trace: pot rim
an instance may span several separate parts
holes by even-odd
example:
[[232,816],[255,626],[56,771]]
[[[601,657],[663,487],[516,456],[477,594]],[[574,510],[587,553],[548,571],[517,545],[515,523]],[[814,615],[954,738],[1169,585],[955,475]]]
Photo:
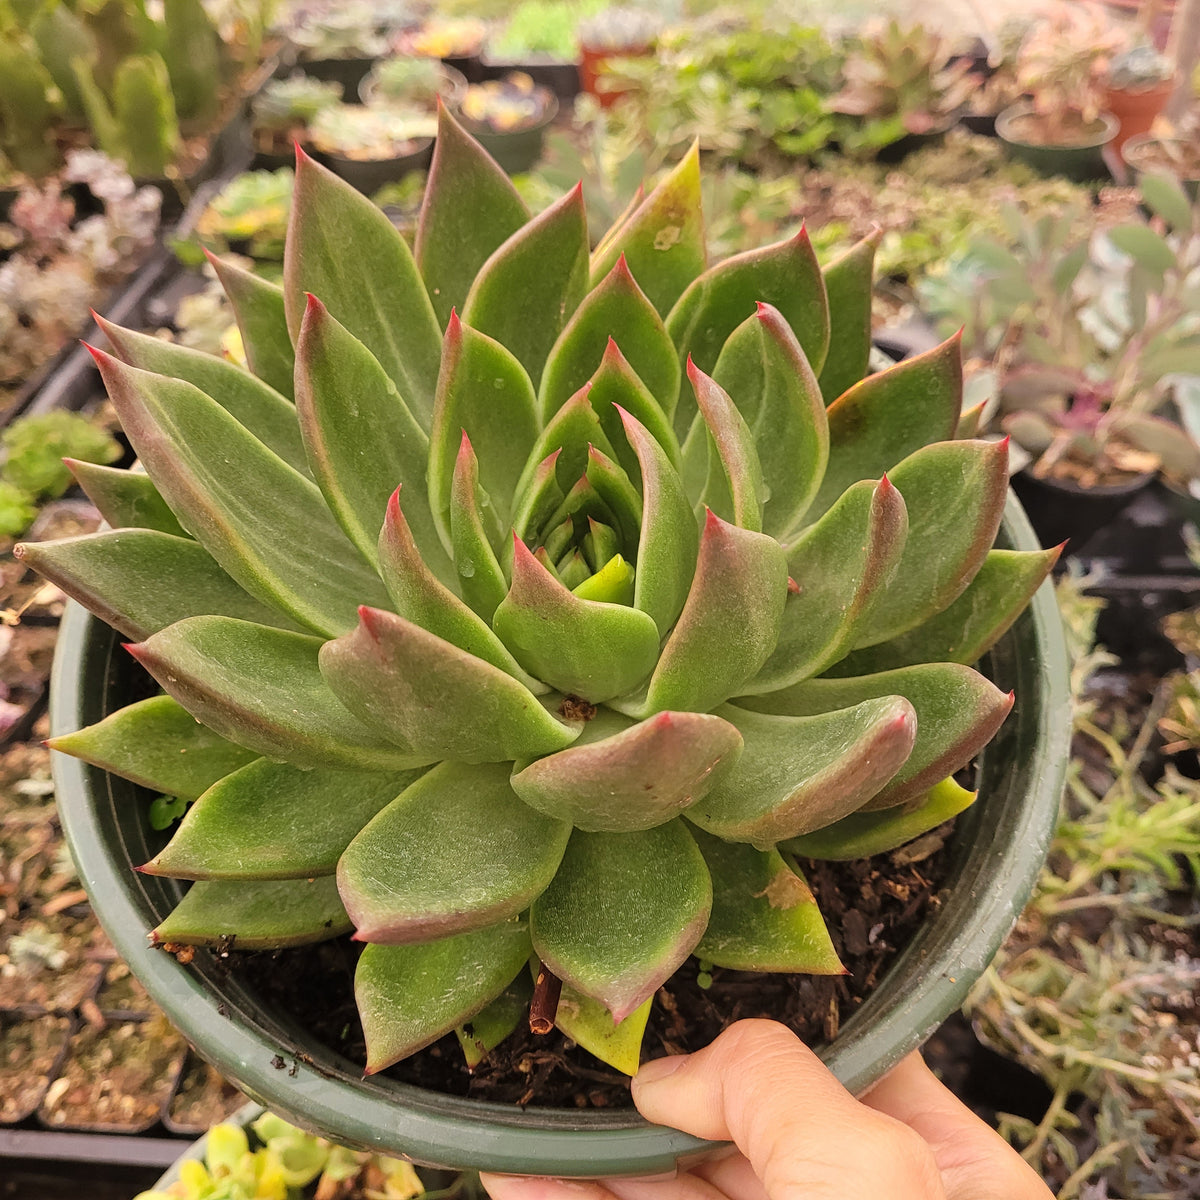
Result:
[[1102,127],[1096,136],[1083,140],[1059,144],[1055,143],[1032,142],[1013,136],[1009,131],[1014,121],[1035,111],[1030,101],[1017,101],[999,112],[996,117],[996,133],[1004,141],[1016,145],[1036,149],[1059,150],[1068,152],[1103,148],[1117,136],[1120,126],[1119,120],[1110,112],[1101,111],[1096,118]]
[[[525,1109],[445,1096],[376,1076],[359,1080],[356,1067],[313,1041],[300,1045],[286,1015],[256,1010],[250,993],[230,977],[214,992],[216,961],[202,951],[188,968],[149,944],[146,935],[169,905],[172,882],[136,873],[118,823],[121,812],[130,813],[131,786],[69,756],[52,752],[52,767],[65,836],[104,929],[137,977],[184,1035],[249,1095],[293,1123],[343,1143],[380,1150],[423,1165],[585,1178],[619,1175],[657,1176],[711,1155],[722,1145],[644,1122],[635,1112]],[[902,950],[878,987],[821,1055],[847,1088],[859,1094],[920,1043],[960,1004],[1013,925],[1032,890],[1053,832],[1069,754],[1070,714],[1067,661],[1061,622],[1050,582],[1046,580],[1019,621],[990,654],[991,673],[1001,687],[1016,689],[1019,703],[979,761],[980,799],[958,819],[951,897]],[[119,636],[72,601],[65,611],[51,676],[50,722],[53,735],[75,730],[123,704],[112,667]],[[1038,546],[1027,519],[1010,491],[998,544],[1028,550]]]
[[[1159,172],[1167,174],[1176,174],[1168,168],[1140,165],[1131,159],[1130,154],[1136,155],[1139,150],[1154,144],[1173,143],[1188,145],[1187,139],[1176,136],[1160,136],[1149,132],[1130,136],[1123,144],[1120,151],[1122,159],[1129,168],[1142,172]],[[1200,178],[1200,168],[1197,168],[1195,175],[1184,176],[1188,178]]]

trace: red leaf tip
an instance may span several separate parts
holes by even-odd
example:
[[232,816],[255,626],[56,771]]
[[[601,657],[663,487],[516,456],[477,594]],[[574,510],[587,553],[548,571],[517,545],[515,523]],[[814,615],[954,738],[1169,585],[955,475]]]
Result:
[[718,531],[724,523],[711,508],[705,506],[705,534],[712,532]]
[[108,363],[113,361],[112,356],[87,342],[86,340],[80,339],[80,344],[90,353],[97,364],[101,367]]
[[314,294],[310,292],[305,292],[306,304],[305,316],[309,316],[322,310],[324,306]]

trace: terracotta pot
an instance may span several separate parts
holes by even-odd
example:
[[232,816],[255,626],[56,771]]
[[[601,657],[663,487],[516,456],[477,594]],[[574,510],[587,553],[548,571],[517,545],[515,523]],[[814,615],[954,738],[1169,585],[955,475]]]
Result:
[[653,54],[653,46],[647,45],[627,47],[617,49],[580,46],[580,63],[579,67],[582,90],[597,97],[602,107],[610,107],[620,98],[628,93],[629,89],[610,89],[598,90],[598,79],[605,74],[607,65],[611,60],[632,57],[645,57]]
[[1149,133],[1154,121],[1164,109],[1176,87],[1176,81],[1171,79],[1161,83],[1136,90],[1120,89],[1106,89],[1105,108],[1115,116],[1119,123],[1119,130],[1111,148],[1119,154],[1128,138]]

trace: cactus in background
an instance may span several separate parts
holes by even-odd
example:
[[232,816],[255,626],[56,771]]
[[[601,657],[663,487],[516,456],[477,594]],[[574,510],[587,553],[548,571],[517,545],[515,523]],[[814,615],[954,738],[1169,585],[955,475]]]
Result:
[[122,63],[115,77],[111,104],[101,90],[92,68],[87,62],[76,59],[73,64],[95,140],[105,153],[124,162],[132,175],[139,178],[158,178],[165,175],[178,150],[180,136],[168,71],[160,55],[134,55]]
[[80,15],[93,40],[93,50],[88,59],[95,82],[104,95],[111,95],[119,65],[129,57],[153,48],[153,42],[147,42],[147,28],[138,18],[139,14],[131,0],[89,0],[80,7]]
[[78,58],[90,59],[96,53],[97,45],[95,38],[79,16],[62,4],[54,4],[41,10],[30,23],[29,30],[43,65],[62,95],[62,110],[67,118],[78,121],[85,120],[86,113],[77,78],[71,66],[72,60]]
[[200,0],[165,0],[163,12],[164,40],[162,52],[168,70],[176,110],[180,119],[186,121],[206,121],[215,116],[219,108],[219,87],[222,75],[222,45],[217,31]]
[[36,47],[26,35],[10,30],[0,40],[0,144],[14,168],[31,176],[41,176],[53,170],[59,162],[58,150],[51,133],[55,110],[50,98],[54,83],[49,73],[39,60]]

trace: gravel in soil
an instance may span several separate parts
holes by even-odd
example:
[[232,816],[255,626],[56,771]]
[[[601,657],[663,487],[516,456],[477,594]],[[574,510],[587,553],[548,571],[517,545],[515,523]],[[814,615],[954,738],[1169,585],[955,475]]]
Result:
[[167,1117],[168,1126],[175,1132],[191,1132],[198,1135],[231,1115],[247,1102],[246,1096],[222,1078],[215,1069],[193,1054],[188,1057],[177,1091],[170,1101]]
[[70,1019],[63,1017],[46,1016],[30,1020],[0,1022],[0,1122],[11,1123],[28,1116],[37,1105],[50,1081],[56,1064],[70,1034]]
[[[939,891],[949,864],[945,825],[936,835],[887,855],[844,863],[800,861],[848,973],[842,976],[767,975],[712,968],[707,986],[700,986],[698,960],[691,959],[659,990],[643,1044],[643,1058],[695,1051],[711,1042],[727,1025],[744,1018],[769,1017],[784,1022],[811,1046],[826,1044],[873,990],[897,954],[941,901]],[[535,1036],[523,1024],[471,1074],[453,1034],[387,1070],[386,1076],[438,1092],[507,1104],[565,1108],[631,1108],[628,1079],[587,1053],[557,1031]],[[361,1066],[366,1053],[353,997],[353,975],[359,947],[345,938],[316,945],[280,951],[228,954],[228,970],[259,992],[267,1006],[285,1014],[319,1041]]]
[[162,1018],[150,1029],[146,1023],[122,1023],[99,1029],[86,1025],[73,1037],[70,1054],[59,1078],[53,1083],[38,1112],[42,1123],[51,1128],[106,1128],[138,1132],[154,1126],[171,1091],[185,1052],[185,1042]]

